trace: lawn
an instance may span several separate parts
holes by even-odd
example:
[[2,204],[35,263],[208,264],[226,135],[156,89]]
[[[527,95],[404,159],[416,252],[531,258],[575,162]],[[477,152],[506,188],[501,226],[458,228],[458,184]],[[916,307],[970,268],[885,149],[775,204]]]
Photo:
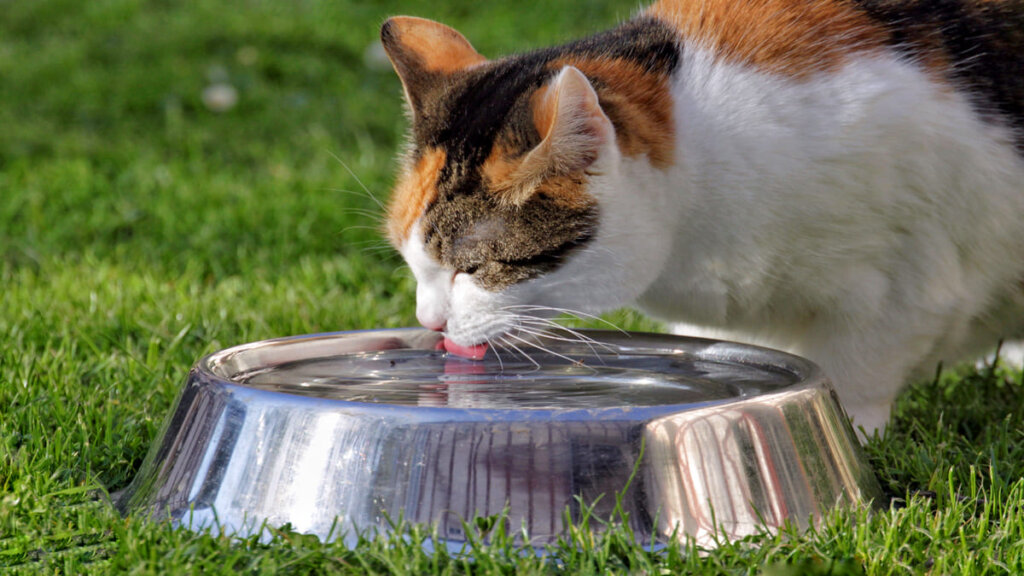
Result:
[[[577,531],[547,559],[517,555],[508,540],[475,545],[467,556],[425,555],[417,544],[425,529],[409,526],[405,539],[365,541],[352,551],[274,526],[261,541],[196,534],[115,512],[107,497],[130,482],[195,359],[226,346],[265,338],[314,332],[414,324],[414,283],[378,233],[379,206],[391,183],[404,126],[398,81],[374,48],[379,24],[390,14],[409,13],[441,19],[459,27],[485,55],[540,46],[600,29],[632,13],[634,0],[591,2],[521,0],[515,3],[398,1],[256,0],[235,3],[122,0],[4,1],[0,11],[0,573],[220,574],[395,573],[702,573],[757,574],[1024,573],[1024,384],[1020,373],[999,366],[947,369],[903,394],[889,432],[866,447],[881,483],[893,499],[880,514],[841,511],[811,534],[767,534],[702,552],[685,543],[656,555],[634,546],[622,529],[596,539]],[[217,85],[233,87],[238,102],[224,111],[204,101],[204,90]],[[612,319],[627,328],[648,329],[658,326],[632,312],[619,312]]]

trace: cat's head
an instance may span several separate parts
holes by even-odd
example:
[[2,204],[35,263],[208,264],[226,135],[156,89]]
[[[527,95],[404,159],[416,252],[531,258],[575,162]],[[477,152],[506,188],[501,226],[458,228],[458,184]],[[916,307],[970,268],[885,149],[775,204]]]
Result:
[[629,198],[628,170],[624,170],[623,144],[592,80],[556,52],[538,53],[492,61],[481,56],[460,33],[437,22],[400,16],[386,21],[381,32],[382,42],[402,82],[411,120],[411,139],[390,203],[387,224],[388,238],[404,257],[417,281],[417,317],[425,327],[444,331],[455,343],[470,347],[519,328],[537,327],[531,317],[548,316],[560,307],[590,314],[631,303],[644,281],[643,262],[654,259],[638,237],[651,231],[622,229],[643,224],[640,201]]

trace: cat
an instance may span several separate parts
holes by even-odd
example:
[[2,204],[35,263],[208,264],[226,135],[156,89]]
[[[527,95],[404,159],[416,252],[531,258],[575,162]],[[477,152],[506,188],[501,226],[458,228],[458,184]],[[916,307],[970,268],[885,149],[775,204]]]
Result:
[[392,17],[381,26],[381,41],[402,83],[411,125],[408,148],[388,208],[386,233],[416,276],[416,316],[425,327],[444,332],[448,351],[479,358],[491,342],[513,344],[517,328],[531,330],[562,309],[592,315],[631,304],[672,324],[673,331],[766,345],[806,356],[824,367],[854,423],[867,434],[885,428],[893,401],[907,379],[934,372],[936,365],[992,350],[999,340],[1024,337],[1024,1],[989,0],[663,0],[609,31],[556,47],[490,60],[479,54],[460,33],[440,23],[413,17]]

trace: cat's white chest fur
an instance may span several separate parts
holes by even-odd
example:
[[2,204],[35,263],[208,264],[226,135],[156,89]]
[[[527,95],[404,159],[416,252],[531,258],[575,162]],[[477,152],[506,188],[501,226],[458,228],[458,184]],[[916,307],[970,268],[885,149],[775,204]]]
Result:
[[[885,423],[891,402],[905,379],[943,359],[952,360],[992,347],[998,339],[1024,335],[1024,160],[1014,151],[1009,132],[981,121],[962,95],[933,81],[920,69],[885,54],[854,59],[838,71],[796,80],[714,61],[695,47],[687,47],[673,87],[678,140],[677,163],[667,177],[649,168],[623,166],[629,192],[612,177],[600,195],[608,211],[635,212],[639,194],[656,205],[630,231],[627,224],[602,236],[606,250],[638,250],[628,236],[658,227],[672,230],[667,242],[645,244],[641,251],[659,250],[662,257],[623,258],[623,262],[662,262],[660,270],[638,298],[638,304],[655,315],[678,323],[677,331],[727,337],[784,348],[805,355],[824,365],[857,423],[870,430]],[[651,277],[650,270],[635,270],[634,278]]]

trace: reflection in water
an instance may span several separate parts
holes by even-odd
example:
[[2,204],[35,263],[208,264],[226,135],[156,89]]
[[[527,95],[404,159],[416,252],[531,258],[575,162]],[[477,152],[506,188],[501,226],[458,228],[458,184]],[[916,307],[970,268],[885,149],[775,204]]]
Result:
[[442,352],[397,349],[363,354],[351,354],[300,360],[258,369],[239,376],[238,380],[247,386],[308,396],[358,402],[404,405],[441,405],[452,407],[502,409],[559,408],[570,402],[577,408],[589,408],[683,404],[750,396],[795,383],[794,373],[768,370],[725,361],[709,362],[683,356],[646,354],[586,355],[565,358],[539,351],[531,353],[532,362],[522,356],[503,353],[500,357],[493,352],[482,362],[463,360]]

